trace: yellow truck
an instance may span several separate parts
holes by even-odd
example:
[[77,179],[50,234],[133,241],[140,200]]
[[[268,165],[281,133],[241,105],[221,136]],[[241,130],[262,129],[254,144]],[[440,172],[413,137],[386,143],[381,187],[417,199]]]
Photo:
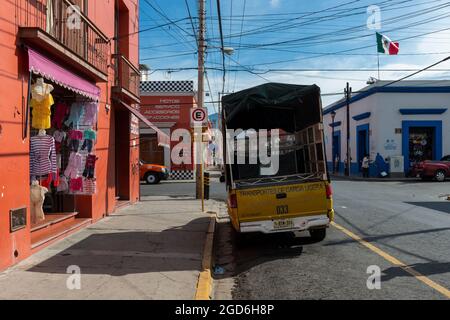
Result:
[[334,217],[331,185],[326,163],[325,144],[322,119],[320,88],[315,85],[306,86],[276,83],[268,83],[222,97],[222,111],[221,115],[223,135],[225,180],[228,194],[228,212],[234,229],[240,233],[255,232],[272,233],[281,232],[308,231],[313,239],[320,242],[326,235],[326,229]]

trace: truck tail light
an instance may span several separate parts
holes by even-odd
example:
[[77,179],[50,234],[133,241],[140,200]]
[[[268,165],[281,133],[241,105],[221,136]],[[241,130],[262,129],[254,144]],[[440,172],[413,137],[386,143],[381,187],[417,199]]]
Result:
[[229,204],[230,208],[237,208],[237,198],[236,194],[231,194],[229,197]]
[[331,184],[327,184],[326,187],[326,197],[327,199],[331,199],[332,197],[333,192]]

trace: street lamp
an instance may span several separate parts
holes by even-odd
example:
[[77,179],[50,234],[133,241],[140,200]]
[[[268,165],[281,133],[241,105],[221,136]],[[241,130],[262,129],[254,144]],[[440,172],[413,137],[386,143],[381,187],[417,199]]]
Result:
[[335,119],[336,113],[334,109],[331,113],[332,123],[332,156],[333,170],[333,174],[337,173],[336,172],[335,154],[335,145],[334,141],[335,137],[334,132],[335,123]]

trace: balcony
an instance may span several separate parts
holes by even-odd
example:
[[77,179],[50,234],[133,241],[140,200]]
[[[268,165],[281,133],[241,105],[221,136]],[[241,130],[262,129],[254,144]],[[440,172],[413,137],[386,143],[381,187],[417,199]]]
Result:
[[19,37],[23,43],[27,44],[35,48],[41,49],[54,55],[56,58],[69,65],[74,69],[85,74],[96,81],[102,82],[106,82],[108,77],[108,63],[110,40],[96,26],[96,25],[73,4],[73,0],[16,0],[16,22],[19,27]]
[[135,66],[126,58],[120,54],[114,54],[113,59],[116,73],[114,85],[112,89],[113,93],[118,94],[123,97],[130,102],[140,104],[140,95],[139,91],[140,81],[140,74],[139,69]]

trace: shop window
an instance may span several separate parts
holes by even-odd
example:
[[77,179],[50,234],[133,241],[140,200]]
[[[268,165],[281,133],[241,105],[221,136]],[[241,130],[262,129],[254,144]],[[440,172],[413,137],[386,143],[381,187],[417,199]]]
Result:
[[95,146],[97,135],[97,125],[98,107],[97,103],[74,93],[56,84],[34,75],[32,79],[30,106],[31,110],[30,125],[30,164],[31,190],[31,209],[32,225],[45,221],[47,215],[77,212],[77,196],[82,195],[93,195],[96,191],[95,165],[98,159]]

